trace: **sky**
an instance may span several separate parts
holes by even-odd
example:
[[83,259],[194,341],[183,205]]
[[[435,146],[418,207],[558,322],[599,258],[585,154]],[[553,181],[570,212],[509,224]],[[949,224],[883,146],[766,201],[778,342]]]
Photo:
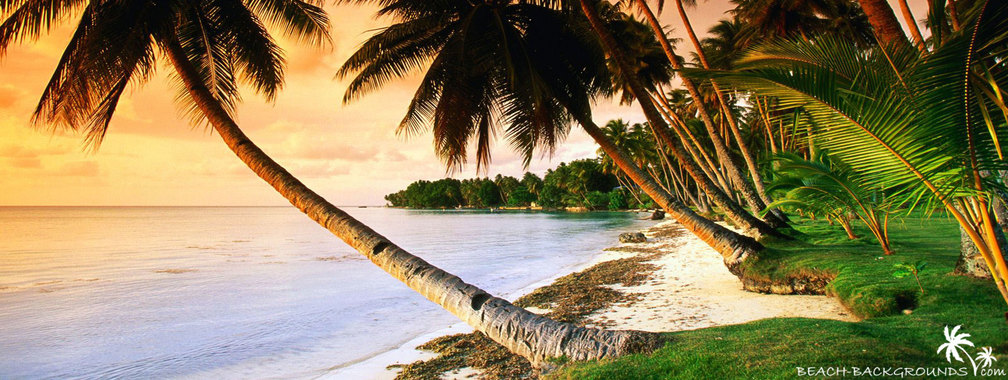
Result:
[[[131,87],[123,97],[102,146],[96,152],[83,146],[83,136],[73,131],[40,128],[29,123],[31,113],[70,36],[74,20],[68,20],[45,37],[9,48],[0,61],[0,205],[85,205],[284,206],[287,202],[243,165],[213,132],[203,127],[193,128],[174,103],[175,92],[167,78],[170,68],[160,62],[156,76],[142,87]],[[399,80],[346,106],[341,100],[348,81],[333,78],[338,66],[378,28],[388,25],[388,19],[374,19],[372,6],[327,6],[333,28],[333,47],[322,49],[300,47],[280,38],[287,55],[286,84],[279,96],[269,104],[248,90],[243,93],[244,102],[237,108],[236,121],[255,143],[305,183],[336,205],[382,205],[384,195],[398,190],[418,179],[433,180],[446,177],[445,167],[435,155],[430,133],[405,138],[394,133],[418,84],[418,76]],[[548,168],[577,159],[595,157],[596,145],[576,126],[552,156],[536,156],[527,170],[541,176]],[[696,8],[687,10],[700,37],[730,8],[728,0],[701,0]],[[496,141],[489,173],[520,177],[525,170],[519,156],[511,152],[505,140]],[[598,124],[617,118],[640,123],[644,118],[637,107],[620,106],[611,101],[600,101],[593,110]],[[674,27],[673,36],[686,39],[673,4],[660,15],[663,23]],[[927,16],[925,0],[909,0],[918,20]],[[468,178],[480,175],[471,164],[451,177]],[[681,43],[676,53],[687,56],[689,42]]]

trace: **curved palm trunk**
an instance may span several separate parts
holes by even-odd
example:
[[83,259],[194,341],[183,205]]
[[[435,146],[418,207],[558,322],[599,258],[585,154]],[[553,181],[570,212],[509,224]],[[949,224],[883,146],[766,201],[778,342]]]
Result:
[[891,8],[886,0],[858,0],[870,23],[875,30],[875,34],[883,44],[907,44],[909,43]]
[[682,119],[672,110],[665,96],[659,91],[656,97],[661,105],[658,109],[661,114],[669,121],[669,125],[693,159],[708,176],[716,181],[723,191],[728,192],[732,191],[724,177],[720,171],[716,169],[713,161]]
[[616,356],[655,349],[663,342],[658,334],[636,331],[621,331],[586,328],[567,323],[560,323],[517,307],[503,299],[495,297],[455,276],[440,269],[396,246],[387,239],[333,205],[308,188],[256,146],[241,130],[214,98],[186,57],[179,44],[173,40],[163,47],[192,98],[227,145],[246,165],[297,208],[397,279],[510,350],[529,359],[534,365],[546,365],[549,358],[566,357],[573,360],[588,360]]
[[[725,143],[718,132],[708,110],[703,103],[702,97],[693,81],[688,78],[679,76],[683,85],[694,99],[694,103],[711,139],[721,164],[726,170],[737,190],[741,192],[748,206],[755,212],[761,211],[767,206],[732,159]],[[636,0],[657,35],[658,39],[672,66],[676,70],[680,70],[684,67],[675,59],[675,55],[670,43],[662,30],[659,22],[653,13],[643,0]],[[779,221],[773,221],[774,224],[779,224]]]
[[[730,130],[735,139],[753,182],[756,192],[765,204],[772,204],[772,199],[767,195],[765,185],[754,157],[748,145],[743,138],[739,128],[737,118],[732,114],[726,97],[715,80],[710,81]],[[709,70],[710,66],[702,46],[685,11],[682,0],[676,0],[677,9],[703,68]],[[786,216],[775,207],[767,217],[767,222],[776,227],[786,226]],[[653,13],[644,0],[637,0],[639,6],[648,14],[649,21],[656,32],[661,30],[654,28],[658,25]],[[658,38],[668,39],[662,32]]]
[[898,0],[902,15],[914,40],[913,42],[921,52],[926,52],[926,49],[922,35],[918,25],[908,5],[906,0]]
[[[631,91],[635,96],[651,126],[663,143],[665,143],[702,190],[722,209],[726,216],[743,228],[754,232],[760,235],[767,235],[788,238],[774,228],[750,214],[739,205],[733,201],[712,182],[710,178],[705,175],[668,133],[669,127],[660,114],[639,79],[632,75],[625,75]],[[604,48],[610,57],[615,60],[624,73],[634,73],[626,58],[619,49],[618,44],[599,16],[592,2],[588,0],[580,0],[581,7],[589,22],[600,39]],[[722,162],[727,167],[730,163]]]
[[672,217],[694,234],[722,255],[725,264],[732,273],[737,275],[741,274],[741,264],[750,257],[754,257],[763,247],[753,239],[730,230],[708,219],[702,217],[663,190],[653,179],[646,174],[624,153],[613,144],[593,121],[586,117],[578,117],[578,121],[586,132],[595,140],[606,153],[634,182]]

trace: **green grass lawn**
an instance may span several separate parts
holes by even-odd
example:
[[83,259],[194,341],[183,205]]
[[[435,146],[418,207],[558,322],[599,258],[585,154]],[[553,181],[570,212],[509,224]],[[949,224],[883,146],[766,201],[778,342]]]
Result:
[[[980,347],[991,346],[998,360],[992,368],[1008,369],[1008,326],[1005,320],[1006,306],[991,281],[968,278],[951,274],[958,256],[959,232],[954,222],[941,216],[927,218],[912,216],[890,222],[891,241],[896,254],[885,257],[866,229],[856,231],[864,238],[853,241],[847,239],[840,228],[821,221],[801,221],[797,228],[803,235],[799,242],[767,242],[768,248],[757,261],[746,267],[746,277],[779,280],[793,276],[822,275],[835,276],[826,290],[864,320],[856,323],[799,318],[771,319],[736,325],[669,333],[670,341],[664,348],[647,355],[634,355],[607,361],[568,364],[549,376],[557,379],[793,378],[798,375],[797,367],[890,367],[965,368],[972,375],[970,362],[949,364],[936,350],[945,340],[943,327],[960,325],[977,348],[968,348],[973,355]],[[896,263],[921,261],[928,263],[920,276],[926,294],[922,296],[913,277],[893,278]]]

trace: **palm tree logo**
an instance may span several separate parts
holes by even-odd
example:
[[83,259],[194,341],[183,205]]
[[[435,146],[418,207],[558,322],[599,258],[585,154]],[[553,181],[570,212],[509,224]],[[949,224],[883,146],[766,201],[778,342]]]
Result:
[[957,325],[950,331],[947,324],[944,329],[944,334],[946,342],[939,347],[937,353],[940,354],[944,351],[947,361],[951,364],[953,359],[959,362],[965,362],[961,356],[965,356],[969,361],[973,368],[974,376],[976,376],[978,369],[990,367],[997,359],[993,356],[991,347],[984,347],[976,354],[975,358],[969,354],[965,346],[974,347],[973,343],[967,339],[971,335],[966,333],[958,333],[962,325]]
[[975,359],[979,362],[983,364],[981,368],[986,368],[992,366],[994,361],[998,360],[993,356],[991,347],[985,347],[981,349],[981,351],[977,353],[977,355]]

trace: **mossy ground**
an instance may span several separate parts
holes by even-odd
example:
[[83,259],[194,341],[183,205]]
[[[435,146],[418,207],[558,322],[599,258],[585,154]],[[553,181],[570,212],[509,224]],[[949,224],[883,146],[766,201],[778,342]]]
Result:
[[[797,367],[970,367],[969,363],[948,364],[936,351],[944,341],[943,327],[960,325],[977,347],[991,346],[998,359],[994,368],[1008,368],[1008,325],[1005,320],[1006,305],[991,282],[951,274],[958,256],[959,236],[956,225],[946,218],[911,216],[889,223],[895,255],[885,256],[871,238],[849,241],[838,226],[829,226],[825,222],[804,220],[795,224],[803,236],[797,242],[769,242],[758,260],[745,266],[745,277],[784,282],[791,277],[812,275],[833,277],[825,289],[827,293],[836,297],[856,314],[867,319],[856,323],[798,318],[762,320],[744,324],[670,333],[670,342],[664,348],[647,355],[633,355],[613,360],[569,364],[548,376],[555,379],[590,379],[747,378],[772,379],[797,377]],[[928,265],[920,274],[925,293],[921,294],[912,278],[893,278],[894,263],[925,261]],[[857,231],[862,236],[871,236],[865,228]]]

